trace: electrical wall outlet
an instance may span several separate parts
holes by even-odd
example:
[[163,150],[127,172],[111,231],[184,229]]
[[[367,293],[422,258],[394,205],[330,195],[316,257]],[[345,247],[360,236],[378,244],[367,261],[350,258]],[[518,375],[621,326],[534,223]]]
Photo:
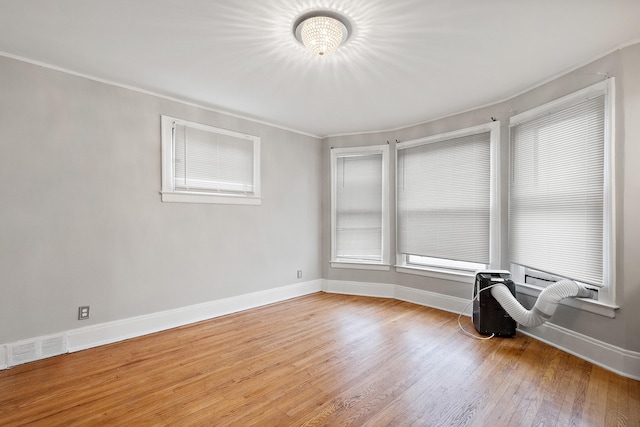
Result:
[[78,309],[78,320],[84,320],[89,319],[89,316],[90,306],[80,306]]
[[300,279],[303,277],[302,274],[302,270],[298,270],[297,273],[297,278]]

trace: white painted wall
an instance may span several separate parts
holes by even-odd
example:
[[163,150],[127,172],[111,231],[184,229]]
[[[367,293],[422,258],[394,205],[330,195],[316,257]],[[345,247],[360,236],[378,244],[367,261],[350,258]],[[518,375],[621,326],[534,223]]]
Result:
[[[320,278],[321,242],[321,142],[317,139],[281,129],[13,60],[0,56],[0,344],[271,289]],[[260,136],[262,140],[262,177],[263,199],[261,206],[161,203],[161,159],[160,118],[163,114]],[[77,321],[77,306],[91,305],[90,320]],[[303,279],[297,279],[296,270],[303,270]]]

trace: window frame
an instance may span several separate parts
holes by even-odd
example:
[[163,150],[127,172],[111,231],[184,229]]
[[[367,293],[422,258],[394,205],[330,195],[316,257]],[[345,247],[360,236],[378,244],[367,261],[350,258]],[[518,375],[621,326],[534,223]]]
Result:
[[[389,168],[389,145],[376,145],[355,147],[331,148],[330,152],[331,190],[331,219],[330,264],[332,268],[360,269],[365,270],[389,270],[390,266],[390,215]],[[361,155],[374,154],[379,152],[382,156],[382,195],[381,202],[382,222],[381,243],[382,253],[380,262],[368,260],[352,258],[339,258],[336,256],[337,196],[336,188],[337,184],[337,163],[339,157],[351,155]]]
[[[261,157],[260,150],[261,138],[256,136],[172,117],[162,114],[161,119],[162,163],[162,184],[161,197],[163,202],[196,203],[252,205],[260,205],[262,200],[261,195],[260,161]],[[175,124],[181,125],[212,133],[251,141],[253,148],[253,192],[245,194],[214,190],[208,191],[186,191],[175,188],[175,168],[174,164],[175,152],[175,144],[173,128]]]
[[[615,167],[615,78],[611,77],[603,81],[516,115],[510,118],[509,127],[533,120],[549,114],[569,108],[591,97],[604,95],[604,183],[603,242],[603,286],[598,288],[598,300],[577,300],[567,304],[609,317],[615,317],[616,303],[616,274],[615,270],[616,262],[616,202],[615,198],[616,190]],[[509,263],[509,268],[520,290],[527,295],[537,296],[545,286],[544,281],[534,280],[527,281],[526,276],[539,275],[547,278],[549,282],[563,278],[547,272],[513,263]],[[509,162],[509,173],[513,165]],[[511,139],[509,145],[511,151],[511,145]]]
[[[490,170],[490,187],[489,191],[490,205],[489,255],[490,259],[487,268],[492,269],[500,268],[501,260],[500,244],[501,238],[500,177],[501,173],[499,168],[500,154],[500,121],[493,121],[484,124],[399,143],[396,145],[396,186],[398,181],[398,145],[403,149],[425,144],[435,143],[478,134],[489,132]],[[477,269],[468,262],[458,262],[451,260],[426,264],[411,262],[410,257],[415,255],[400,253],[396,245],[396,272],[414,274],[469,283],[473,283]],[[396,198],[395,202],[396,212],[396,243],[398,239],[398,194],[396,189]]]

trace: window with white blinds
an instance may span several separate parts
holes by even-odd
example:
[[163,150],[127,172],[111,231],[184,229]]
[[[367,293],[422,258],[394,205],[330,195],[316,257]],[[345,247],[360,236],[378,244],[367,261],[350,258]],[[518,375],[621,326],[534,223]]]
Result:
[[613,187],[611,171],[609,167],[612,147],[609,136],[611,125],[607,105],[607,84],[599,84],[588,89],[511,118],[511,172],[509,190],[509,257],[512,264],[560,277],[567,278],[602,287],[608,279],[611,257],[609,253],[611,233]]
[[193,202],[259,204],[260,199],[259,162],[259,148],[260,138],[258,137],[169,117],[162,116],[163,147],[163,201],[180,201]]
[[388,224],[388,145],[353,148],[337,148],[331,150],[332,186],[332,262],[376,264],[388,263]]
[[399,264],[410,267],[415,264],[454,269],[471,270],[489,266],[492,262],[492,224],[496,209],[491,209],[497,202],[495,191],[495,157],[493,153],[499,136],[499,122],[494,122],[486,125],[413,141],[397,143],[397,240]]

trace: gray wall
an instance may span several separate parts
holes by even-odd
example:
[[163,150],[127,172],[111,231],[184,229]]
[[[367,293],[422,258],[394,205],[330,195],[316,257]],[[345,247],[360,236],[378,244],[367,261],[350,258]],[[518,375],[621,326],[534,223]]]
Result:
[[[558,325],[604,342],[634,351],[640,351],[640,272],[640,143],[640,43],[615,52],[565,75],[500,103],[416,126],[388,132],[329,137],[323,141],[323,198],[324,202],[323,229],[323,277],[327,279],[396,284],[462,298],[470,298],[473,285],[408,274],[397,273],[392,269],[388,272],[336,269],[330,267],[330,183],[329,168],[330,148],[383,144],[390,141],[393,165],[395,140],[404,141],[460,129],[488,122],[492,116],[501,121],[501,164],[504,171],[508,170],[508,122],[511,115],[525,111],[583,88],[604,79],[604,73],[616,78],[616,109],[617,227],[617,302],[620,307],[615,320],[564,306],[560,307],[552,321]],[[507,233],[505,220],[502,231],[502,268],[507,268],[505,248]],[[502,194],[507,194],[506,174],[501,181]],[[391,200],[395,199],[393,176],[396,170],[392,167]],[[527,306],[535,301],[527,297],[520,297]],[[507,218],[506,202],[502,207],[502,217]],[[392,235],[391,253],[395,254],[395,240]],[[396,222],[392,211],[391,224]]]
[[[593,338],[633,351],[640,351],[640,232],[640,119],[640,45],[631,46],[502,103],[397,131],[317,139],[257,123],[0,57],[0,198],[0,344],[86,326],[297,283],[296,270],[303,269],[305,281],[319,278],[397,284],[468,299],[471,285],[400,273],[335,269],[329,268],[329,148],[383,143],[408,140],[485,123],[493,116],[502,121],[502,164],[507,165],[508,119],[513,112],[521,112],[601,80],[604,71],[617,78],[617,266],[619,311],[615,320],[561,306],[553,322]],[[160,114],[164,114],[262,136],[262,206],[238,206],[161,203],[160,198]],[[92,305],[91,320],[80,322],[75,319],[78,305]]]
[[[0,56],[0,290],[0,344],[86,326],[321,278],[321,143],[319,139],[51,70]],[[161,203],[161,167],[160,114],[261,136],[263,205],[245,206]],[[76,320],[78,305],[91,305],[91,319],[80,322]],[[305,274],[300,281],[295,275],[300,268]]]

